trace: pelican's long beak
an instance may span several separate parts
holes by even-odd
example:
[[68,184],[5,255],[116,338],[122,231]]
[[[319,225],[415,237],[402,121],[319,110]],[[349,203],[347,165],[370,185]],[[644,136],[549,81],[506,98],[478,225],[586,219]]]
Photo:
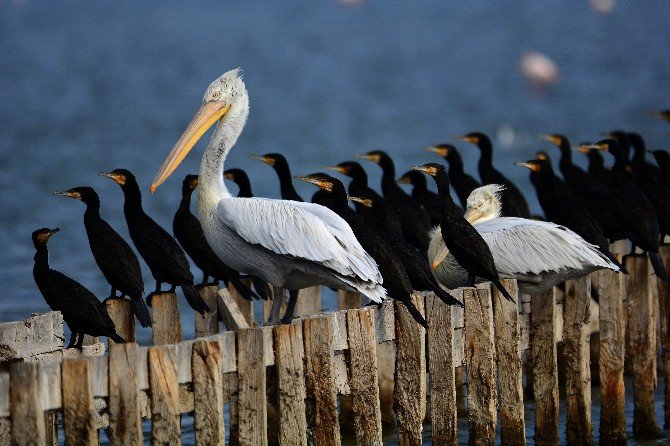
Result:
[[484,215],[481,211],[471,208],[467,208],[464,217],[469,223],[473,225],[474,223],[480,219]]
[[449,149],[445,147],[428,146],[430,147],[428,147],[423,148],[427,151],[433,152],[439,155],[439,156],[446,157],[449,153]]
[[59,196],[63,196],[76,199],[80,199],[81,197],[80,193],[69,191],[53,191],[53,195]]
[[449,250],[444,246],[445,247],[441,248],[431,265],[433,270],[437,269],[437,268],[446,258],[449,254]]
[[151,193],[169,177],[179,165],[205,132],[228,112],[231,106],[223,102],[207,102],[200,107],[184,132],[166,158],[158,172],[150,188]]

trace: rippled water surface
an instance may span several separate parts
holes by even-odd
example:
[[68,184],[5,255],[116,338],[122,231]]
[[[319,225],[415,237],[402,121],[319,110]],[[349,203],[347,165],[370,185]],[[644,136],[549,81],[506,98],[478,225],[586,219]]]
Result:
[[[535,136],[543,132],[564,132],[576,142],[598,139],[601,132],[617,128],[640,130],[652,148],[667,148],[670,127],[648,115],[648,110],[670,106],[670,7],[663,1],[618,2],[610,15],[595,14],[586,2],[446,2],[370,1],[349,8],[334,1],[226,2],[43,2],[29,1],[0,3],[0,321],[17,320],[48,309],[32,281],[32,230],[45,226],[63,229],[49,244],[52,266],[78,279],[102,298],[109,290],[91,257],[82,222],[83,204],[50,195],[51,190],[83,185],[95,186],[102,198],[102,216],[127,237],[120,188],[96,173],[124,166],[135,172],[145,192],[164,157],[196,110],[207,83],[228,69],[242,66],[251,100],[251,113],[247,127],[226,164],[248,169],[256,195],[278,197],[278,183],[268,166],[247,158],[250,153],[278,151],[287,155],[295,173],[308,173],[351,157],[355,152],[381,148],[391,153],[400,172],[414,163],[437,160],[421,148],[476,129],[492,134],[496,148],[496,165],[524,188],[534,211],[539,209],[525,172],[511,164],[516,160],[530,158],[538,148],[558,153]],[[204,143],[200,144],[166,185],[153,196],[145,195],[145,210],[168,229],[178,202],[181,176],[197,171]],[[542,94],[531,92],[519,72],[519,57],[528,50],[538,50],[556,60],[561,79]],[[460,144],[469,170],[475,171],[476,151]],[[183,333],[193,335],[192,316],[186,311]],[[308,199],[315,190],[307,185],[298,185],[299,192]],[[369,164],[373,184],[379,184],[378,167]],[[140,342],[148,343],[149,331],[140,331]],[[145,266],[147,289],[154,287]],[[326,295],[325,306],[333,306],[332,296]]]

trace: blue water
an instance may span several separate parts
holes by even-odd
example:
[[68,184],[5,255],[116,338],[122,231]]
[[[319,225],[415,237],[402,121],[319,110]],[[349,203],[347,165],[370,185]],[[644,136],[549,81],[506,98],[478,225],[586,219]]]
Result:
[[[126,237],[120,188],[96,173],[124,166],[136,173],[144,190],[197,107],[207,83],[228,69],[242,66],[252,102],[249,122],[227,165],[248,169],[256,195],[278,197],[277,181],[269,167],[246,157],[251,153],[285,152],[296,173],[307,173],[352,157],[355,152],[382,148],[392,153],[400,173],[415,163],[438,160],[421,148],[473,130],[485,131],[494,138],[497,165],[524,189],[534,211],[539,209],[525,171],[512,166],[514,160],[530,158],[538,148],[558,154],[536,134],[563,131],[575,142],[598,139],[601,132],[615,128],[635,129],[645,135],[651,148],[668,148],[668,125],[647,115],[649,110],[670,107],[670,3],[653,1],[619,2],[609,15],[593,13],[587,2],[521,2],[365,1],[358,7],[347,7],[335,1],[220,2],[52,2],[0,1],[0,258],[0,321],[19,320],[48,308],[33,285],[31,231],[44,226],[63,228],[50,244],[51,264],[104,297],[109,290],[91,257],[82,225],[83,204],[50,195],[51,190],[91,184],[101,195],[103,216]],[[198,169],[203,142],[155,196],[145,196],[146,211],[168,229],[178,202],[181,177]],[[557,62],[561,78],[542,95],[533,94],[519,72],[519,57],[527,50],[543,51]],[[473,148],[459,144],[469,170],[475,172],[477,154]],[[189,313],[183,320],[185,336],[194,334]],[[379,184],[379,169],[368,165],[373,184]],[[305,198],[315,191],[307,185],[297,185]],[[151,333],[140,329],[140,342],[147,343]],[[148,289],[153,286],[147,268],[143,268]]]

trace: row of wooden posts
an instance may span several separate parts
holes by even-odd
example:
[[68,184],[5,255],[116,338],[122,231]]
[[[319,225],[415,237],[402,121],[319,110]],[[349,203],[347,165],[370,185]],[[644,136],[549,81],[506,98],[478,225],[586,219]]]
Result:
[[[371,307],[301,317],[288,325],[255,328],[252,306],[224,290],[209,287],[200,291],[216,313],[204,317],[196,315],[196,340],[183,341],[176,296],[166,293],[153,299],[153,347],[141,347],[136,344],[110,344],[109,355],[58,359],[49,363],[14,361],[0,376],[0,446],[11,437],[12,444],[45,444],[51,427],[45,420],[60,410],[67,445],[98,444],[98,430],[106,427],[111,444],[140,444],[143,439],[141,419],[152,419],[151,440],[156,444],[181,444],[181,414],[193,413],[196,445],[223,444],[227,430],[232,445],[338,445],[341,432],[353,432],[357,445],[382,445],[382,421],[394,422],[399,445],[421,445],[428,397],[432,444],[457,445],[457,413],[463,369],[467,380],[467,411],[469,444],[494,445],[499,419],[502,444],[521,445],[526,441],[522,382],[523,358],[528,356],[528,377],[535,405],[534,440],[539,445],[559,444],[558,341],[562,343],[567,409],[566,436],[569,444],[594,444],[591,408],[590,334],[599,331],[599,380],[601,389],[600,436],[601,444],[626,444],[626,419],[624,413],[624,360],[632,365],[634,402],[633,431],[636,437],[653,437],[660,431],[654,413],[657,360],[657,320],[659,313],[665,378],[669,378],[668,320],[670,285],[655,280],[646,257],[634,256],[625,259],[628,276],[602,271],[592,275],[599,294],[599,305],[592,304],[589,277],[567,282],[562,303],[557,303],[557,288],[531,297],[520,295],[513,279],[503,283],[520,305],[509,303],[487,284],[454,291],[465,304],[465,310],[445,305],[433,295],[413,297],[416,305],[425,315],[430,327],[427,331],[417,325],[402,306],[388,302],[379,309]],[[134,321],[129,306],[122,300],[109,301],[110,312],[122,337],[134,341]],[[340,292],[340,307],[360,305],[358,296]],[[670,421],[669,396],[666,385],[666,426]],[[670,265],[670,247],[662,247],[665,262]],[[220,319],[230,331],[219,333]],[[228,411],[228,425],[224,427],[224,406]]]

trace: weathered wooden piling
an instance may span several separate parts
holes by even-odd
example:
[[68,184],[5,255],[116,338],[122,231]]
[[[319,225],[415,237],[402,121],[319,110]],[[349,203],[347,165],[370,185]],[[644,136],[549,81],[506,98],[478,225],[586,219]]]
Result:
[[351,373],[350,382],[352,397],[353,422],[356,435],[356,444],[360,446],[377,446],[382,444],[381,413],[380,409],[376,357],[376,344],[374,326],[370,310],[354,309],[346,312],[349,349],[350,369]]
[[[664,426],[666,429],[670,428],[670,281],[664,281],[657,278],[658,295],[659,303],[660,335],[660,342],[662,350],[661,359],[663,363],[664,383]],[[670,245],[664,245],[660,247],[660,252],[666,269],[670,269]]]
[[268,442],[267,431],[266,386],[265,357],[263,333],[262,329],[244,329],[239,331],[237,336],[238,388],[239,432],[239,446],[266,446]]
[[91,361],[83,358],[76,359],[65,359],[61,365],[61,383],[63,422],[65,434],[65,443],[69,445],[89,445],[93,446],[98,444],[98,435],[95,423],[96,414],[93,394]]
[[[422,423],[425,416],[426,398],[425,330],[413,318],[403,304],[395,301],[395,324],[396,344],[394,390],[394,402],[393,406],[397,421],[398,446],[413,446],[422,444]],[[423,297],[419,294],[412,295],[412,301],[418,310],[423,314]]]
[[218,317],[224,324],[229,331],[236,331],[241,329],[250,328],[246,318],[240,310],[235,300],[230,293],[227,288],[221,288],[217,293],[217,299]]
[[219,286],[211,285],[200,288],[198,292],[202,299],[209,307],[211,311],[203,314],[194,311],[195,325],[195,338],[209,336],[219,332],[218,303],[218,298],[217,294]]
[[359,293],[340,290],[338,290],[338,306],[339,310],[345,310],[357,308],[361,308],[361,297]]
[[628,272],[626,285],[628,300],[628,324],[630,351],[633,355],[632,360],[634,377],[633,384],[634,406],[633,433],[637,438],[653,438],[659,434],[659,428],[656,421],[654,410],[654,392],[656,385],[656,311],[655,304],[652,298],[651,285],[652,278],[647,256],[634,255],[625,258],[625,265]]
[[590,332],[588,324],[590,320],[590,279],[586,276],[578,279],[567,281],[565,285],[563,337],[563,352],[566,371],[567,416],[566,429],[567,439],[570,444],[579,445],[593,445],[593,430],[591,414],[590,342]]
[[124,344],[110,344],[108,389],[109,399],[109,436],[111,444],[142,444],[143,440],[141,421],[140,394],[137,369],[139,349],[137,344],[128,343]]
[[24,445],[43,445],[46,441],[45,423],[40,401],[38,378],[38,363],[24,363],[20,362],[10,365],[10,393],[9,397],[11,422],[11,433],[13,444]]
[[177,294],[167,292],[165,293],[155,294],[152,298],[152,337],[153,345],[157,345],[173,344],[181,342],[183,338],[180,315],[178,308]]
[[477,445],[494,445],[497,420],[497,401],[495,363],[495,352],[493,330],[493,318],[490,289],[463,288],[463,297],[465,308],[465,343],[464,348],[468,379],[468,393],[467,391],[469,444],[473,446]]
[[127,299],[115,298],[105,300],[106,307],[110,317],[114,323],[117,332],[122,338],[128,342],[136,342],[135,325],[135,318],[132,309],[131,302]]
[[299,293],[295,311],[295,316],[300,316],[316,314],[321,312],[321,286],[314,286],[308,288],[302,289]]
[[181,429],[180,402],[176,350],[173,346],[163,346],[148,348],[148,368],[151,399],[152,425],[152,441],[154,445],[181,445]]
[[558,415],[559,407],[556,336],[556,325],[555,288],[548,291],[531,296],[530,331],[530,340],[533,381],[533,392],[535,403],[535,443],[540,446],[558,444]]
[[275,359],[279,399],[279,444],[284,445],[307,446],[307,439],[306,434],[307,428],[305,398],[306,394],[303,377],[304,373],[303,367],[304,351],[302,324],[298,321],[288,325],[282,325],[275,327],[273,331]]
[[197,445],[225,445],[225,439],[223,413],[223,398],[221,345],[218,341],[198,340],[193,344],[192,353],[192,367],[194,398],[194,419],[195,439]]
[[[431,293],[426,298],[426,317],[429,327],[427,335],[430,381],[430,401],[432,425],[432,440],[434,445],[454,446],[458,444],[457,429],[456,391],[454,370],[453,345],[452,307],[444,304],[438,297]],[[457,299],[462,292],[458,291],[453,293]]]
[[518,307],[520,299],[516,280],[508,279],[502,279],[502,285],[517,302],[510,302],[493,286],[493,295],[495,346],[497,357],[497,367],[499,390],[498,397],[500,410],[501,428],[501,444],[506,445],[526,445],[522,379],[522,364],[519,325],[519,312]]

